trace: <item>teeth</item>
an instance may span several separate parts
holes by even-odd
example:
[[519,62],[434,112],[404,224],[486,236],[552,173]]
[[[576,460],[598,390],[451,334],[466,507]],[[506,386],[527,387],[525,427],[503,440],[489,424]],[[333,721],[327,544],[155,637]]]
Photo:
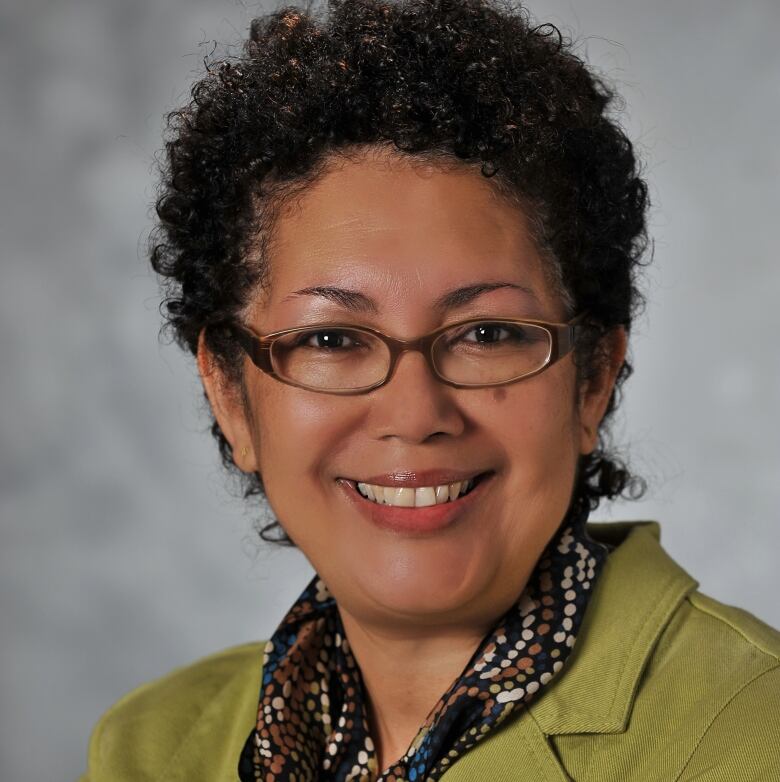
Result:
[[423,487],[414,489],[415,497],[415,507],[422,507],[431,506],[436,504],[436,492],[434,487]]
[[411,488],[397,488],[389,489],[385,487],[385,504],[403,507],[415,507],[415,489]]
[[442,485],[436,487],[435,492],[436,500],[437,504],[445,502],[449,500],[449,489],[448,485]]
[[474,479],[466,481],[461,481],[450,484],[436,486],[412,488],[408,487],[392,487],[368,484],[363,482],[357,482],[357,488],[362,496],[379,504],[386,504],[398,507],[425,507],[452,501],[466,493],[474,486]]

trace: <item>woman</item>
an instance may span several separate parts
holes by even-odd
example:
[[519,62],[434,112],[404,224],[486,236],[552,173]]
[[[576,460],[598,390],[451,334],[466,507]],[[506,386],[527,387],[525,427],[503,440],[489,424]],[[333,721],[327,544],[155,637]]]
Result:
[[254,21],[243,59],[214,65],[194,89],[192,104],[172,115],[152,262],[168,283],[168,316],[178,340],[196,355],[223,460],[245,476],[247,498],[263,494],[279,520],[262,533],[298,545],[318,573],[268,642],[227,650],[129,694],[102,719],[92,738],[87,779],[328,780],[759,780],[780,776],[777,755],[780,636],[753,617],[708,598],[659,545],[657,524],[587,524],[600,499],[638,495],[641,485],[608,449],[607,424],[629,369],[626,340],[640,299],[634,279],[645,249],[646,190],[630,143],[610,114],[613,95],[563,44],[553,27],[532,27],[523,11],[474,0],[343,0],[320,17],[291,7]]

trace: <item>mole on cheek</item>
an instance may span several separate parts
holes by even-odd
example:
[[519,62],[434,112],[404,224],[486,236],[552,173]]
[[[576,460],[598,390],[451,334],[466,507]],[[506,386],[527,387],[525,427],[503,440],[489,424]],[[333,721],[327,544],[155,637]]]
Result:
[[493,397],[494,401],[499,402],[503,401],[506,397],[507,392],[505,388],[500,387],[493,390]]

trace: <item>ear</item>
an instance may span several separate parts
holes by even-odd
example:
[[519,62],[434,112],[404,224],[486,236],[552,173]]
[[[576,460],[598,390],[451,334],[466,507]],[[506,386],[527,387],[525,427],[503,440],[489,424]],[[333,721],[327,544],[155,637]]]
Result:
[[197,361],[200,377],[213,414],[223,434],[230,444],[234,462],[239,469],[245,472],[257,472],[259,469],[252,438],[252,431],[241,394],[234,381],[230,381],[207,345],[203,328],[198,337]]
[[579,403],[580,445],[580,454],[585,455],[591,453],[596,447],[598,440],[598,430],[607,408],[619,372],[625,359],[627,348],[627,335],[624,327],[618,326],[605,336],[603,347],[604,353],[602,365],[593,377],[584,382],[580,390]]

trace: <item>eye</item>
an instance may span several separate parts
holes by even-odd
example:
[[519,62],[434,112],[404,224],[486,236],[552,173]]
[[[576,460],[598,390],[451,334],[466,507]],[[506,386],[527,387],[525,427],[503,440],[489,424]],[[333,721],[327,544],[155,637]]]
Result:
[[484,322],[456,325],[446,334],[443,343],[449,351],[473,354],[489,352],[493,354],[500,350],[504,354],[507,350],[514,354],[531,350],[536,351],[548,345],[549,337],[545,330],[531,324],[514,322],[484,321]]
[[520,345],[528,342],[530,335],[522,325],[492,322],[485,322],[467,326],[455,331],[449,341],[451,345],[458,342],[472,345]]
[[319,330],[303,332],[297,338],[295,342],[295,347],[303,347],[329,351],[342,350],[346,350],[360,346],[356,333],[335,329],[321,329]]
[[[522,337],[522,330],[517,327],[510,326],[494,323],[483,323],[471,327],[466,331],[464,331],[461,338],[467,342],[493,343],[512,338]],[[474,338],[469,338],[469,335],[474,335]]]

